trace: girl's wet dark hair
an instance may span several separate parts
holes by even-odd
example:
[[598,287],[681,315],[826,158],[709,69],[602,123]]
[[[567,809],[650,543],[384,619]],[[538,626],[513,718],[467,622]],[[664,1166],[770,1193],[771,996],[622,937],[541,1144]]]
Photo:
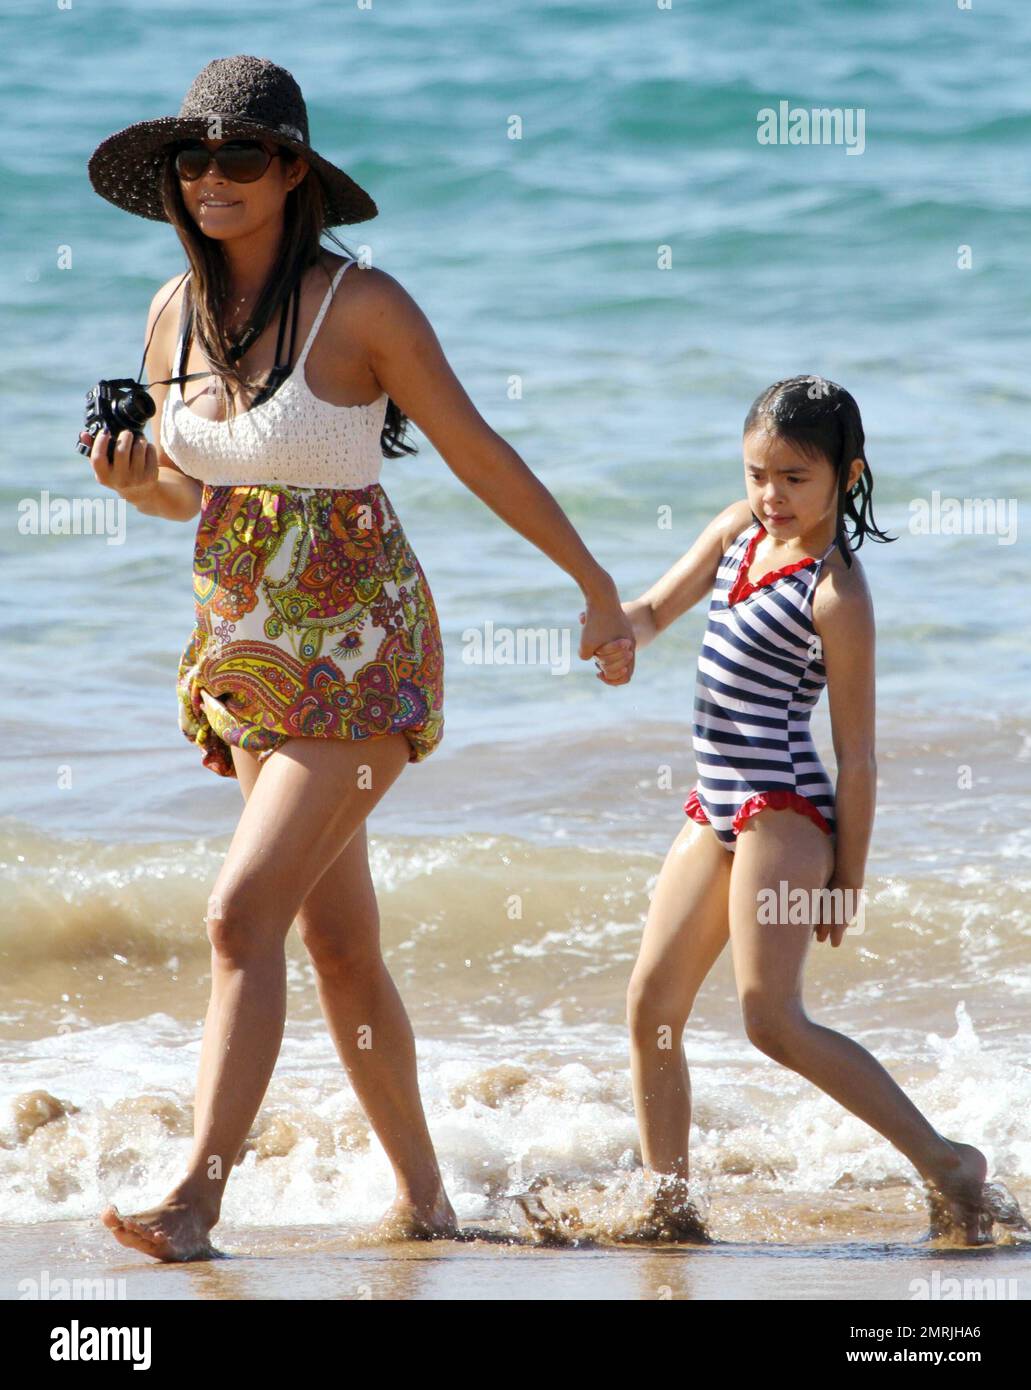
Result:
[[[804,453],[824,457],[835,470],[837,481],[836,544],[847,566],[851,567],[851,550],[859,550],[866,536],[885,543],[898,539],[879,530],[874,521],[872,507],[873,476],[865,453],[865,435],[858,406],[851,394],[837,383],[816,376],[798,376],[776,382],[764,390],[753,402],[745,419],[743,435],[761,428],[797,446]],[[865,465],[851,492],[846,492],[849,464],[859,456]],[[846,535],[846,518],[851,524],[851,536]]]

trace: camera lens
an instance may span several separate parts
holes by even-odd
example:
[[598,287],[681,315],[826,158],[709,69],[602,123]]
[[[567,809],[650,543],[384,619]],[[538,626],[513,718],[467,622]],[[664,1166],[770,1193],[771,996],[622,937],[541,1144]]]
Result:
[[139,429],[154,415],[156,407],[152,398],[146,390],[138,389],[112,403],[112,415],[119,427],[129,429]]

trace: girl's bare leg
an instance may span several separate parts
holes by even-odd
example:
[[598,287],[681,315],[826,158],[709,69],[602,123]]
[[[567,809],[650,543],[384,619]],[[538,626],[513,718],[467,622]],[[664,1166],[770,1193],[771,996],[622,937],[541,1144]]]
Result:
[[792,810],[769,808],[748,821],[738,837],[729,894],[731,951],[747,1037],[765,1054],[802,1075],[892,1142],[930,1183],[961,1204],[975,1200],[986,1175],[986,1158],[975,1147],[945,1139],[927,1120],[879,1062],[857,1042],[808,1018],[801,997],[803,968],[812,933],[812,923],[774,923],[757,920],[761,890],[820,889],[826,885],[834,868],[833,842],[812,822]]
[[285,936],[307,896],[408,762],[408,742],[401,733],[357,744],[317,739],[291,739],[268,757],[248,797],[208,905],[208,932],[212,945],[213,996],[207,1019],[198,1088],[194,1143],[185,1176],[156,1208],[124,1218],[111,1206],[101,1216],[121,1243],[166,1261],[210,1256],[208,1233],[218,1220],[226,1181],[264,1096],[280,1048],[285,1018]]
[[683,1031],[698,989],[728,940],[728,897],[732,858],[711,829],[688,820],[666,856],[652,897],[638,957],[627,989],[633,1092],[644,1166],[651,1172],[687,1180],[689,1173],[688,1150],[691,1115],[690,1079],[682,1045]]

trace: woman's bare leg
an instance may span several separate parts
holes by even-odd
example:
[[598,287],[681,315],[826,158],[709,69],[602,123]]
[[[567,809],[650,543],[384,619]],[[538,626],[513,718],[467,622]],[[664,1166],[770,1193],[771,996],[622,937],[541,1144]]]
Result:
[[[454,1234],[459,1227],[444,1187],[419,1094],[414,1037],[403,1002],[382,959],[379,936],[380,918],[368,862],[367,832],[364,822],[306,897],[295,920],[314,967],[320,1002],[336,1047],[357,1096],[393,1167],[398,1194],[388,1214],[388,1225],[398,1233],[413,1236]],[[206,1028],[198,1076],[196,1124],[199,1120],[213,1070],[215,1032]],[[234,765],[246,801],[262,768],[255,754],[233,748]],[[217,1008],[217,994],[213,988],[211,1008]]]
[[690,1081],[682,1044],[683,1030],[701,984],[727,942],[729,932],[727,910],[732,856],[710,828],[688,820],[666,856],[652,897],[638,957],[627,991],[633,1089],[644,1167],[657,1175],[672,1175],[686,1182],[689,1172],[688,1150],[691,1115]]
[[975,1199],[986,1174],[986,1160],[977,1148],[945,1139],[927,1120],[879,1062],[857,1042],[808,1018],[801,997],[803,968],[812,933],[813,923],[776,923],[758,920],[762,890],[818,890],[826,885],[834,868],[833,842],[815,824],[794,811],[767,809],[748,821],[738,838],[731,878],[729,902],[731,945],[737,987],[748,1038],[765,1054],[802,1075],[888,1139],[914,1164],[920,1174],[948,1196],[964,1202]]
[[403,734],[357,743],[317,739],[290,739],[266,760],[247,800],[208,904],[208,931],[212,944],[213,1002],[206,1023],[193,1147],[185,1176],[156,1208],[124,1218],[111,1206],[101,1216],[120,1242],[163,1260],[180,1260],[211,1255],[208,1233],[217,1222],[226,1181],[264,1096],[280,1048],[285,1017],[285,936],[307,895],[347,844],[408,762],[408,744]]
[[369,868],[366,829],[364,824],[306,897],[296,921],[314,967],[319,998],[334,1043],[358,1099],[390,1161],[397,1185],[397,1196],[386,1217],[382,1232],[411,1237],[455,1234],[459,1227],[444,1187],[420,1097],[414,1036],[406,1010],[381,954],[379,909]]

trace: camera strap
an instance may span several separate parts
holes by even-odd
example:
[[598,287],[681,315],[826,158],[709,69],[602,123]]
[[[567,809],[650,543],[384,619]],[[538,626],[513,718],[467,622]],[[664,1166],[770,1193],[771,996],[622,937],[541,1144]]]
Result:
[[285,362],[281,357],[288,309],[288,301],[284,301],[280,318],[275,354],[275,365],[270,369],[267,379],[247,409],[252,409],[271,397],[291,372],[298,324],[300,293],[300,280],[298,279],[292,292],[293,301],[290,346]]
[[[251,408],[272,394],[290,372],[296,342],[300,297],[300,276],[292,289],[293,306],[289,354],[285,362],[281,358],[290,294],[281,303],[281,312],[275,354],[275,363]],[[188,284],[181,300],[179,331],[181,335],[181,347],[177,375],[148,385],[171,384],[211,376],[212,372],[196,372],[187,374],[183,372],[193,323],[193,305]],[[229,352],[233,362],[239,359],[262,332],[270,316],[268,311],[259,324],[251,323],[238,343]],[[179,288],[190,274],[189,269],[177,284],[157,315],[146,344],[137,380],[141,381],[157,320]]]

